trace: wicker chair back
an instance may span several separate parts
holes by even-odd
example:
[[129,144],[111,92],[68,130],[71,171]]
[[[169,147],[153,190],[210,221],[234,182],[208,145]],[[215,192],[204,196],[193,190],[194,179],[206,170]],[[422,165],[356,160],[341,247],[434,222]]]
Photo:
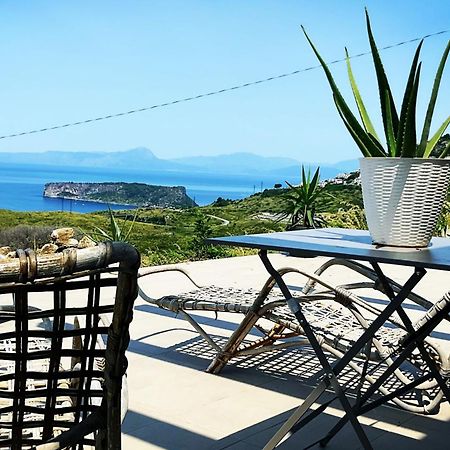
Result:
[[16,258],[0,261],[0,371],[0,448],[20,449],[25,448],[84,448],[92,446],[103,449],[120,449],[122,378],[128,365],[125,354],[129,341],[129,329],[134,301],[137,295],[137,276],[140,260],[138,252],[131,245],[109,241],[87,249],[67,249],[55,254],[38,256],[32,250],[17,250]]

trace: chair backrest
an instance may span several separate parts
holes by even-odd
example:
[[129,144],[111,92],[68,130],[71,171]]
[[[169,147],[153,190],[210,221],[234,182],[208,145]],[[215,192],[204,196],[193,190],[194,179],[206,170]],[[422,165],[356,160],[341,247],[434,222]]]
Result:
[[[121,399],[122,378],[127,366],[125,354],[129,341],[129,331],[134,301],[137,295],[137,276],[140,260],[138,252],[126,243],[108,242],[86,249],[67,249],[54,254],[37,256],[32,250],[17,250],[16,258],[0,260],[0,447],[15,449],[34,447],[49,441],[54,443],[41,448],[81,448],[85,445],[94,445],[98,448],[120,449]],[[107,326],[103,317],[112,315],[111,325]],[[107,336],[105,346],[102,337]]]

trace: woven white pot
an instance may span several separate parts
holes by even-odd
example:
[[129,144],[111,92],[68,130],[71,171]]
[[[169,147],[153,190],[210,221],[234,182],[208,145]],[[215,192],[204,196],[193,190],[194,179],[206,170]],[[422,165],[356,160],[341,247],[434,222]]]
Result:
[[361,178],[364,204],[367,221],[372,240],[376,244],[407,247],[424,247],[428,246],[438,218],[445,200],[450,179],[450,160],[444,159],[401,158],[376,158],[369,157],[360,159]]

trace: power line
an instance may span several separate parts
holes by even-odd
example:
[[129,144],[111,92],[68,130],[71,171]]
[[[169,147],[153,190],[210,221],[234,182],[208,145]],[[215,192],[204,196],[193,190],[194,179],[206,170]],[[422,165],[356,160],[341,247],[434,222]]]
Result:
[[[133,114],[174,105],[180,103],[187,102],[244,88],[288,77],[312,70],[318,69],[322,65],[316,65],[300,69],[290,72],[276,75],[266,78],[234,86],[197,95],[179,99],[123,112],[116,113],[59,125],[21,132],[0,136],[0,140],[44,132],[81,125]],[[440,31],[393,44],[380,48],[380,51],[386,50],[409,44],[415,42],[435,36],[450,33],[450,29]],[[350,55],[349,59],[353,59],[369,55],[371,51]],[[328,62],[327,65],[337,64],[346,61],[346,57]]]

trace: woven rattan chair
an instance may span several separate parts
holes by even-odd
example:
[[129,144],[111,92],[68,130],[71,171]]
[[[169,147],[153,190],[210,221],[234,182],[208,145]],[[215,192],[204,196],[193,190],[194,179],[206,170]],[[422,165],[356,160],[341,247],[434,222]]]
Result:
[[[140,287],[139,294],[146,301],[166,310],[182,315],[193,326],[215,351],[217,355],[206,371],[218,374],[231,359],[308,344],[301,327],[287,306],[284,298],[276,286],[273,278],[269,278],[261,291],[250,289],[223,288],[215,286],[200,287],[180,295],[171,295],[156,299],[149,296]],[[360,289],[382,291],[376,272],[368,267],[353,261],[329,260],[312,275],[292,268],[279,269],[280,274],[295,273],[302,276],[303,286],[299,288],[298,298],[301,303],[302,310],[313,329],[323,349],[336,358],[341,358],[380,312],[371,302],[355,293]],[[395,314],[379,331],[369,347],[348,365],[357,383],[372,384],[387,365],[392,365],[397,351],[408,338],[408,334],[401,320]],[[196,311],[205,311],[238,313],[244,315],[243,320],[224,347],[220,347],[205,331],[190,313]],[[427,414],[437,412],[444,395],[436,382],[426,381],[415,386],[413,394],[404,392],[406,396],[390,400],[397,406],[412,412]],[[418,353],[414,352],[402,366],[396,369],[390,379],[378,389],[380,395],[389,395],[392,390],[408,385],[412,379],[420,377],[426,367]],[[434,304],[415,294],[410,294],[409,299],[423,308],[422,316],[413,324],[415,329],[425,329],[447,317],[450,310],[450,295],[446,294],[440,301]],[[365,280],[340,286],[332,286],[321,277],[324,271],[335,266],[346,266]],[[450,376],[449,353],[433,338],[426,337],[424,341],[428,352],[437,363],[440,371],[446,377]],[[176,266],[161,268],[148,268],[143,270],[140,276],[177,269],[195,283],[186,271]],[[254,326],[264,335],[258,340],[245,340]],[[400,286],[392,280],[388,280],[394,292],[399,292]],[[269,321],[273,326],[263,325]]]
[[125,354],[129,341],[129,331],[134,301],[137,295],[137,273],[140,261],[138,252],[128,244],[111,242],[80,250],[70,248],[54,254],[38,256],[31,250],[17,250],[15,258],[0,261],[0,301],[3,305],[0,312],[0,448],[18,450],[24,448],[51,449],[72,448],[121,449],[121,421],[126,405],[126,396],[122,399],[122,381],[127,365]]

